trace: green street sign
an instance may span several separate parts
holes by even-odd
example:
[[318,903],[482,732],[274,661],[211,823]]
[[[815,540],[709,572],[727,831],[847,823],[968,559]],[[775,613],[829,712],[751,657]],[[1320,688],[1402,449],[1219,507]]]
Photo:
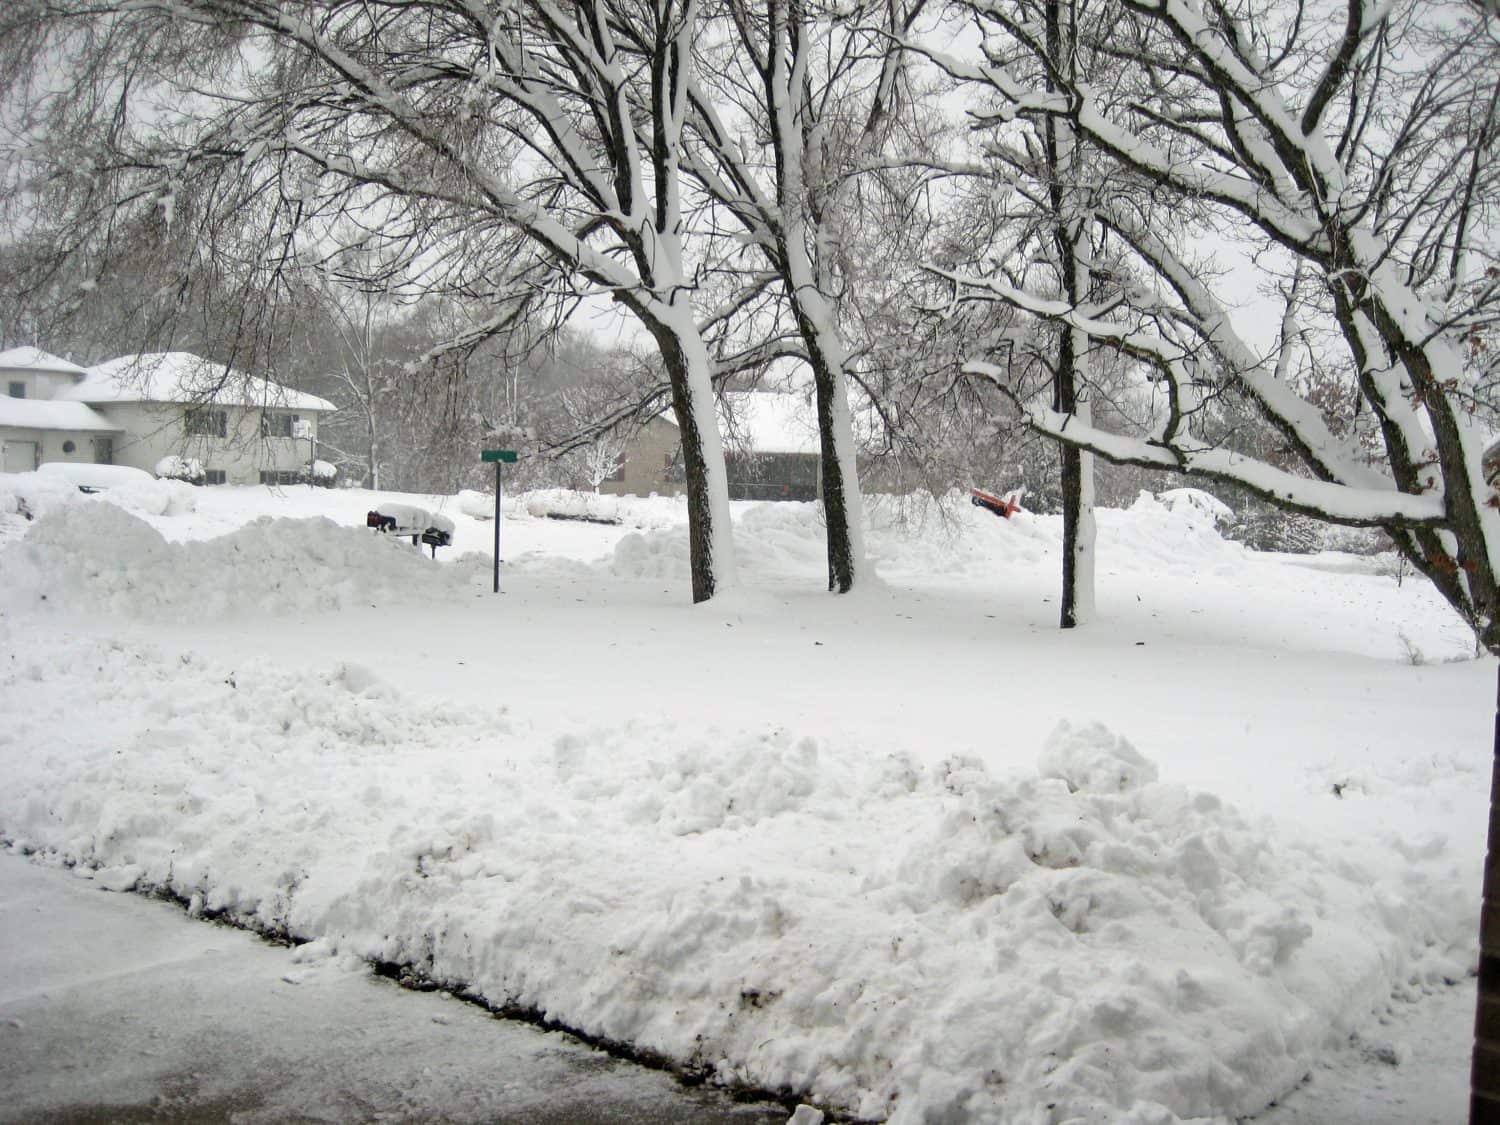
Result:
[[481,456],[484,463],[498,462],[515,463],[519,457],[515,450],[483,450]]

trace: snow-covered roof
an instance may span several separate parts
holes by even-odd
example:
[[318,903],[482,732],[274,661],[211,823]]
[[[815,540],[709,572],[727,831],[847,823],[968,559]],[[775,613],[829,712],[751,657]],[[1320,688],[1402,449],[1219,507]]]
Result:
[[0,397],[0,426],[42,430],[117,433],[122,431],[83,402]]
[[78,365],[31,346],[22,346],[0,352],[0,369],[9,370],[26,369],[69,374],[76,377],[83,377],[86,373],[86,369]]
[[186,352],[167,352],[122,357],[91,367],[82,382],[58,393],[57,398],[90,403],[198,403],[320,411],[332,411],[337,408],[328,400],[250,375]]
[[720,403],[719,424],[730,448],[746,452],[788,454],[816,454],[820,451],[816,407],[810,396],[792,393],[756,392],[725,392]]
[[[718,404],[718,423],[728,449],[737,452],[773,454],[820,454],[816,404],[809,389],[808,393],[756,391],[723,393]],[[874,427],[856,412],[854,423],[856,442],[866,442]],[[675,425],[675,417],[670,409],[661,416]]]

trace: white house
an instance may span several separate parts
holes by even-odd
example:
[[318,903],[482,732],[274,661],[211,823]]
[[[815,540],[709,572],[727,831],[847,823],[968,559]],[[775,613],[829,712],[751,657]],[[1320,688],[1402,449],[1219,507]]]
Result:
[[26,471],[48,461],[88,461],[126,465],[151,471],[169,455],[199,461],[210,484],[291,483],[316,453],[318,416],[336,408],[327,400],[248,375],[185,352],[155,353],[124,357],[85,369],[29,347],[0,353],[0,383],[8,393],[0,402],[0,444],[5,472]]
[[56,395],[86,378],[86,369],[32,347],[20,347],[0,352],[0,386],[6,393],[0,400],[0,472],[28,472],[45,461],[112,462],[114,440],[122,434],[118,426],[82,402],[56,400]]

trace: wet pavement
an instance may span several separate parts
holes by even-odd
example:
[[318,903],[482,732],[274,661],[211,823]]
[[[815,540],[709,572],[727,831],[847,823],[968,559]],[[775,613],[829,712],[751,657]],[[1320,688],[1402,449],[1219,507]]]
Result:
[[719,1089],[683,1086],[669,1075],[592,1049],[565,1035],[498,1018],[442,993],[417,993],[334,959],[299,961],[299,954],[235,929],[191,920],[176,906],[130,894],[112,894],[69,872],[0,853],[0,1122],[524,1122],[528,1125],[783,1125],[789,1112],[778,1104],[738,1102]]

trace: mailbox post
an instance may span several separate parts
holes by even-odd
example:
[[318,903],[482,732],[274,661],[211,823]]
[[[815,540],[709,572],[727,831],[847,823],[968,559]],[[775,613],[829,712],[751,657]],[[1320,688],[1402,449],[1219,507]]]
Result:
[[518,457],[517,452],[512,450],[482,450],[482,463],[495,463],[494,557],[493,564],[493,592],[498,593],[500,589],[499,578],[502,505],[502,464],[507,463],[515,463]]

